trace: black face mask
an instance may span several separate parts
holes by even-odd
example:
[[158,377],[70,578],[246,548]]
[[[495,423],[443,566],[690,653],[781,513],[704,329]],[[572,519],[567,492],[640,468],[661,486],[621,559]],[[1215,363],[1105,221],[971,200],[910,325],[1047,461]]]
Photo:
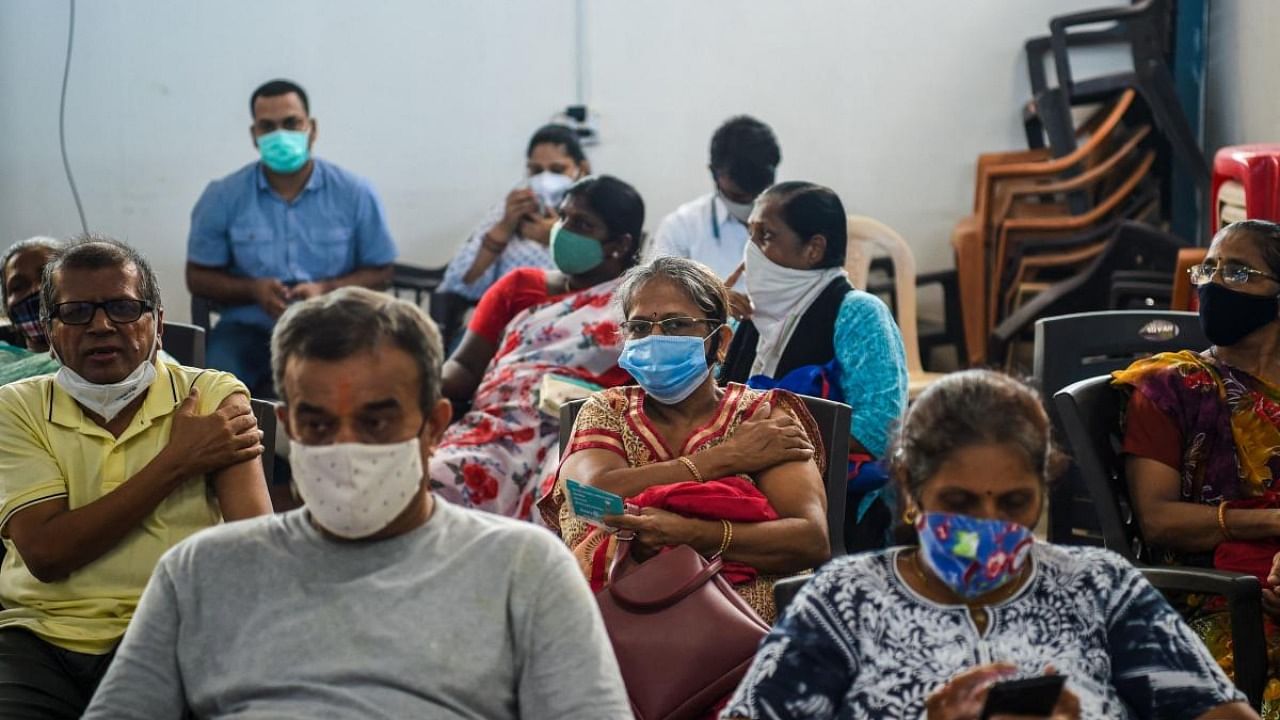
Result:
[[1208,339],[1214,344],[1220,346],[1231,346],[1280,316],[1280,298],[1273,296],[1256,296],[1233,290],[1219,284],[1211,282],[1198,287],[1199,306],[1199,321]]

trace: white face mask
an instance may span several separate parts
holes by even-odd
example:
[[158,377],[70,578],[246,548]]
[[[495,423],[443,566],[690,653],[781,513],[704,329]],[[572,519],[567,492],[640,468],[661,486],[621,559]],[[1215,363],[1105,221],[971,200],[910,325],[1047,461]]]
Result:
[[752,304],[752,321],[759,334],[756,358],[751,373],[773,376],[785,348],[799,320],[813,302],[835,278],[846,273],[841,267],[805,270],[785,267],[770,260],[754,242],[748,241],[744,249],[744,276],[748,294]]
[[294,481],[311,517],[327,532],[345,539],[365,538],[385,528],[406,509],[419,490],[423,477],[419,437],[402,442],[390,444],[343,443],[328,445],[311,445],[293,444],[290,450],[290,462]]
[[[129,404],[149,389],[157,375],[154,360],[158,345],[158,337],[154,337],[152,350],[148,358],[141,363],[124,380],[109,384],[98,384],[90,382],[64,364],[54,376],[54,382],[81,405],[101,417],[109,423]],[[52,358],[61,363],[56,351],[51,349]]]
[[550,171],[545,171],[528,178],[529,188],[538,196],[544,207],[550,210],[555,210],[563,199],[567,191],[573,184],[574,180],[566,175]]
[[725,206],[729,215],[743,224],[748,224],[749,218],[755,203],[742,203],[731,201],[721,192],[717,190],[719,199]]

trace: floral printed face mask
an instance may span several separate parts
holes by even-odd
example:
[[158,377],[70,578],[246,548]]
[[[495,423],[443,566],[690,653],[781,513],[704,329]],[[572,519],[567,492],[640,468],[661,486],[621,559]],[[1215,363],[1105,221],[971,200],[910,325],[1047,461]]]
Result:
[[921,514],[916,523],[922,560],[942,582],[963,598],[972,599],[989,593],[1007,584],[1019,574],[1025,566],[1034,537],[1029,529],[1019,524],[1002,520],[985,519],[950,513],[931,512]]

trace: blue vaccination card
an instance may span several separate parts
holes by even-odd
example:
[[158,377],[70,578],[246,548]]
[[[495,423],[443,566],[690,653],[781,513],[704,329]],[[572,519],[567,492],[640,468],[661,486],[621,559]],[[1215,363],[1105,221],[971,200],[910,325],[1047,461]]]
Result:
[[607,515],[620,515],[624,513],[624,501],[622,497],[616,494],[583,484],[571,479],[566,479],[566,491],[571,511],[575,516],[596,524],[603,525],[603,517]]

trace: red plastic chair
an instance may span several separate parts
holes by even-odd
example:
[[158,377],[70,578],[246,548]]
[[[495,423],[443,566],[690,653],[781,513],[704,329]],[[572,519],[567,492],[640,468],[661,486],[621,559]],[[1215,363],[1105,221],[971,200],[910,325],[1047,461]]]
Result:
[[1221,196],[1224,184],[1230,181],[1236,182],[1243,190],[1245,202],[1245,213],[1247,218],[1280,221],[1280,144],[1254,144],[1225,147],[1219,150],[1214,156],[1211,192],[1212,203],[1211,230],[1216,233],[1219,228],[1221,212]]

